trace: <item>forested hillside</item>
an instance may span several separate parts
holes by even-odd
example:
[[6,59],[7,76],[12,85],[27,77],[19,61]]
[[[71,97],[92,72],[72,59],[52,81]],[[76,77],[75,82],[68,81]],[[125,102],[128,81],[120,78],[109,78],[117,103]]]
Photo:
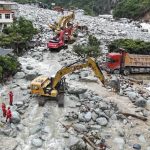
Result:
[[48,0],[13,0],[20,3],[26,3],[35,2],[39,1],[37,2],[42,2],[46,4],[47,4],[48,7],[51,8],[51,3],[54,2],[55,2],[56,5],[65,7],[66,8],[70,7],[74,6],[72,7],[77,7],[81,9],[84,9],[86,14],[93,15],[103,14],[106,13],[110,13],[110,11],[115,5],[119,0],[62,0],[64,1],[60,0],[54,0],[56,1]]
[[118,3],[118,4],[114,10],[113,13],[114,17],[123,18],[127,18],[138,19],[144,16],[144,14],[148,11],[150,11],[150,0],[122,0],[122,1]]
[[146,14],[144,13],[150,10],[150,0],[13,0],[20,3],[30,3],[41,2],[45,4],[49,8],[51,8],[51,3],[55,2],[55,5],[65,7],[63,8],[76,7],[80,9],[84,9],[86,14],[91,15],[105,14],[106,13],[108,14],[112,11],[110,10],[114,10],[113,13],[114,17],[120,18],[125,17],[123,18],[128,18],[137,19],[144,16],[142,15]]

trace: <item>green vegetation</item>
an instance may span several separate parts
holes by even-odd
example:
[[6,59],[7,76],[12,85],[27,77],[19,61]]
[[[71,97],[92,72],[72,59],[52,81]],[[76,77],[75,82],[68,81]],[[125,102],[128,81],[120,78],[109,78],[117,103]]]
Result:
[[62,6],[64,8],[76,8],[83,9],[85,12],[85,14],[90,15],[96,15],[110,12],[110,11],[114,6],[113,0],[57,0],[53,1],[47,0],[15,0],[16,2],[21,3],[29,3],[42,2],[48,6],[48,8],[51,8],[51,3],[55,3],[57,7],[58,6]]
[[8,48],[12,48],[18,53],[22,52],[22,50],[27,48],[28,44],[27,44],[32,38],[34,34],[37,34],[37,29],[34,28],[32,22],[22,17],[21,17],[17,20],[15,20],[13,24],[9,27],[4,28],[3,32],[4,33],[0,35],[0,47]]
[[96,58],[101,55],[100,48],[99,49],[100,43],[97,39],[97,38],[91,35],[90,35],[88,39],[88,44],[86,45],[74,45],[73,50],[76,54],[78,56],[82,58],[92,57]]
[[148,11],[150,11],[150,0],[122,0],[122,1],[118,3],[118,4],[115,8],[113,12],[114,17],[121,18],[130,18],[137,19],[141,17],[143,17],[144,14]]
[[115,40],[110,44],[108,46],[110,52],[118,52],[119,47],[120,48],[123,48],[128,52],[132,54],[143,54],[150,55],[150,42],[146,42],[138,40],[126,39],[117,39],[119,40]]
[[12,56],[0,56],[0,80],[1,82],[6,80],[6,78],[8,78],[10,76],[14,75],[18,70],[18,68],[20,65],[17,60],[17,59]]

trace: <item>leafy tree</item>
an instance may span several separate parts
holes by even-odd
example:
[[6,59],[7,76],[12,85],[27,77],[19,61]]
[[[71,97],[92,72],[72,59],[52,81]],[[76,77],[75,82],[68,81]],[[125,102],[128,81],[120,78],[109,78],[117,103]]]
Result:
[[88,44],[86,46],[80,45],[74,45],[73,50],[76,54],[78,56],[84,58],[91,57],[98,58],[96,57],[100,56],[101,52],[99,46],[100,46],[100,42],[98,40],[95,36],[90,35],[88,39]]
[[16,58],[12,56],[0,56],[0,79],[1,81],[10,76],[15,74],[17,72],[20,65]]
[[143,54],[150,55],[150,42],[146,42],[138,40],[126,39],[117,39],[119,40],[115,40],[108,45],[109,51],[110,52],[118,52],[119,47],[120,48],[123,48],[128,52],[132,54]]
[[3,32],[4,33],[0,35],[0,46],[8,48],[12,48],[16,50],[17,53],[28,45],[25,44],[32,39],[33,35],[37,33],[38,32],[37,29],[34,28],[32,22],[22,17],[21,16],[18,20],[14,21],[12,25],[8,27],[4,28]]
[[119,18],[128,18],[137,19],[143,16],[146,12],[150,10],[150,1],[148,0],[124,0],[120,1],[113,11],[113,16]]

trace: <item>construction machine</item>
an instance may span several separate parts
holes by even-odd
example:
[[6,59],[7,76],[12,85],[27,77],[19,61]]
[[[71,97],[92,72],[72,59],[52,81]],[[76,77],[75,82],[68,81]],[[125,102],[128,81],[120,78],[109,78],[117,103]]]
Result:
[[[77,62],[72,64],[68,66],[66,66],[58,71],[54,77],[50,77],[44,76],[43,75],[36,78],[32,81],[30,86],[31,92],[31,94],[37,94],[35,95],[45,96],[57,99],[58,101],[58,105],[59,107],[63,107],[64,105],[64,95],[66,87],[64,76],[67,74],[71,73],[77,70],[84,69],[82,68],[90,67],[94,72],[97,78],[104,84],[104,78],[103,74],[98,65],[95,61],[94,58],[89,57],[85,63],[79,64]],[[44,103],[39,101],[39,105],[44,105]]]
[[106,62],[105,64],[106,70],[110,72],[111,73],[123,73],[125,75],[129,75],[131,73],[150,73],[150,55],[145,55],[131,54],[127,53],[124,49],[120,48],[120,53],[108,53],[106,57]]
[[50,39],[50,40],[47,44],[47,48],[48,46],[49,50],[53,50],[57,51],[63,48],[67,48],[68,47],[66,43],[65,42],[65,30],[61,30],[54,38]]
[[72,26],[74,25],[70,26],[69,27],[62,30],[58,33],[57,34],[54,38],[50,39],[50,40],[47,45],[47,48],[48,46],[49,50],[53,50],[58,51],[63,48],[67,48],[69,46],[66,44],[70,43],[70,44],[74,42],[75,40],[74,34],[76,30],[76,26],[74,27]]
[[68,27],[68,23],[72,20],[74,20],[75,16],[74,11],[72,13],[66,16],[62,16],[59,20],[58,23],[56,22],[53,24],[49,24],[49,27],[54,31],[57,33],[62,29],[60,28],[67,28]]

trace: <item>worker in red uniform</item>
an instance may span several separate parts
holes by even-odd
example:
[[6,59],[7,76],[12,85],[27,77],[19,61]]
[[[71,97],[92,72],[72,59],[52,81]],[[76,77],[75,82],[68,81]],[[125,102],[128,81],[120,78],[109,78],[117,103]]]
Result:
[[13,103],[13,92],[11,90],[9,93],[9,105],[12,105]]
[[6,122],[7,122],[8,118],[10,123],[11,123],[12,115],[10,108],[9,106],[8,109],[6,113]]
[[6,107],[5,103],[2,103],[2,105],[3,117],[7,116],[6,115]]

